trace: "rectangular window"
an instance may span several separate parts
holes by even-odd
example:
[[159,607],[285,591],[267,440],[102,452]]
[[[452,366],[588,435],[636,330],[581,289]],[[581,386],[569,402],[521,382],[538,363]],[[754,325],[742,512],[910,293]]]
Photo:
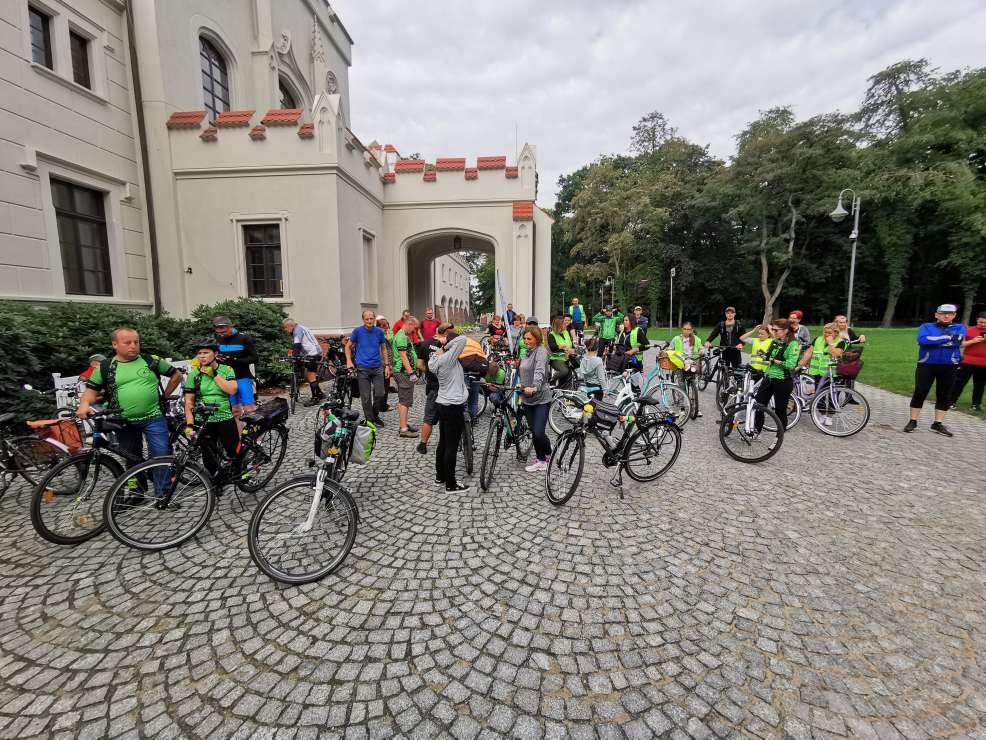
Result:
[[71,30],[70,35],[70,42],[73,76],[73,80],[78,84],[91,90],[89,59],[88,48],[89,42],[87,38]]
[[250,224],[242,226],[245,249],[247,291],[249,297],[283,297],[283,285],[281,251],[280,224]]
[[32,7],[29,7],[29,17],[31,40],[32,61],[51,69],[53,68],[49,23],[50,20],[48,16]]
[[363,232],[362,239],[362,262],[363,294],[363,301],[367,303],[377,303],[376,262],[374,240],[372,235]]
[[112,282],[103,193],[70,183],[52,179],[51,184],[53,205],[55,210],[66,293],[82,295],[112,295]]

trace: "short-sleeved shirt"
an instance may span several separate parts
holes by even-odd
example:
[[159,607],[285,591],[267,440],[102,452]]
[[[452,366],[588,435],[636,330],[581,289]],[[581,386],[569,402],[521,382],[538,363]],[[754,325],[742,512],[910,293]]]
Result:
[[295,324],[292,334],[293,343],[300,345],[302,354],[307,357],[317,356],[321,356],[322,350],[313,333],[306,327],[299,324]]
[[[207,422],[217,422],[232,419],[233,415],[229,399],[230,395],[221,389],[213,377],[203,374],[199,368],[193,368],[188,374],[184,383],[184,393],[195,393],[195,382],[200,382],[199,401],[208,404],[216,404],[220,407],[208,417]],[[216,370],[216,375],[231,380],[236,380],[235,371],[229,366],[220,364]],[[196,381],[197,376],[201,376],[201,381]]]
[[368,329],[362,324],[354,329],[349,339],[355,348],[354,364],[359,367],[372,368],[382,367],[382,361],[380,345],[387,343],[387,337],[381,328],[375,327]]
[[[148,420],[162,415],[160,404],[160,381],[158,375],[152,371],[142,356],[128,362],[120,362],[116,357],[110,361],[115,370],[116,399],[109,400],[126,420],[135,422]],[[86,384],[99,391],[105,390],[101,367],[96,367]],[[158,370],[161,375],[169,376],[174,374],[175,368],[162,359],[158,359]]]
[[[393,350],[395,371],[411,374],[415,372],[417,359],[417,355],[415,345],[410,341],[403,328],[396,332],[393,338],[391,345]],[[404,368],[400,353],[402,349],[406,352],[410,367]]]

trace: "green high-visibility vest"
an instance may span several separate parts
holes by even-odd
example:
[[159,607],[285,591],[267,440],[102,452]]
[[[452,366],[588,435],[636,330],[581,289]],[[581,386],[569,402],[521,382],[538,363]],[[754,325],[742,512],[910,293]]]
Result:
[[825,341],[824,336],[818,338],[813,342],[812,349],[812,355],[809,364],[808,374],[812,376],[822,376],[827,375],[829,364],[832,360],[827,343]]
[[554,352],[549,355],[549,361],[565,361],[567,358],[567,349],[572,348],[572,341],[571,337],[567,332],[559,334],[553,331],[549,334],[554,337],[556,343],[559,348],[559,352]]
[[[672,341],[672,351],[683,357],[685,356],[683,335],[676,335]],[[700,341],[693,333],[692,338],[692,355],[685,359],[697,359],[699,356],[701,345]]]
[[610,340],[615,337],[617,324],[621,321],[622,317],[619,318],[614,315],[610,317],[603,317],[600,323],[600,338]]
[[758,353],[762,352],[766,354],[772,343],[772,337],[764,340],[758,338],[753,340],[750,366],[761,372],[765,372],[768,366],[767,359],[758,357]]
[[576,321],[575,316],[575,312],[576,306],[579,310],[580,314],[578,321],[580,323],[584,323],[586,319],[586,314],[584,309],[581,304],[577,306],[573,304],[568,307],[568,313],[574,322]]

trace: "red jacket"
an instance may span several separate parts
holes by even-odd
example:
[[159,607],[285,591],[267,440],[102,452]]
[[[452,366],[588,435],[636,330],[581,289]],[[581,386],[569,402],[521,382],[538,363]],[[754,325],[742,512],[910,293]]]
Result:
[[[967,346],[963,351],[962,362],[964,364],[979,366],[986,366],[986,342]],[[966,340],[972,339],[980,335],[986,334],[986,330],[978,328],[977,326],[973,326],[968,329]]]
[[421,322],[421,330],[424,340],[427,341],[431,340],[435,335],[437,329],[440,324],[438,320],[425,318]]

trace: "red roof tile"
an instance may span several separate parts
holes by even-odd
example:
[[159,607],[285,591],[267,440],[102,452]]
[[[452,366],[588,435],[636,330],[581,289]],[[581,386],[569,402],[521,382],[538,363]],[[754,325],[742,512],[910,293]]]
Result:
[[388,153],[398,153],[396,148],[391,144],[386,144],[384,147],[384,151]]
[[533,220],[534,212],[534,205],[533,201],[513,202],[513,221],[526,220]]
[[263,118],[262,123],[269,126],[274,125],[296,125],[304,109],[297,108],[297,109],[269,109]]
[[395,164],[395,172],[423,172],[425,168],[425,160],[398,160]]
[[200,134],[199,138],[204,141],[209,142],[213,142],[217,140],[217,127],[209,127]]
[[380,144],[376,143],[372,143],[367,147],[368,151],[372,152],[376,152],[381,150],[382,148]]
[[299,128],[297,133],[299,137],[305,139],[309,139],[314,138],[314,123],[305,123]]
[[257,125],[251,129],[249,134],[250,138],[256,141],[260,140],[264,140],[266,137],[266,127],[262,125]]
[[489,156],[485,157],[477,157],[477,169],[483,170],[496,169],[500,169],[506,167],[506,156]]
[[456,171],[465,169],[465,158],[438,158],[435,163],[437,171]]
[[383,175],[383,183],[396,183],[396,174],[393,172],[388,172]]
[[254,110],[244,110],[242,111],[226,111],[219,114],[214,122],[217,127],[226,127],[245,126],[249,125],[250,120],[255,112]]
[[423,175],[423,182],[436,182],[437,178],[437,171],[426,171]]
[[199,126],[205,117],[206,111],[189,111],[187,112],[176,112],[171,115],[166,123],[167,128],[171,129],[182,128],[195,128]]
[[518,166],[506,166],[505,169],[505,177],[511,179],[518,178]]
[[465,180],[474,180],[478,179],[478,169],[474,168],[465,168]]

